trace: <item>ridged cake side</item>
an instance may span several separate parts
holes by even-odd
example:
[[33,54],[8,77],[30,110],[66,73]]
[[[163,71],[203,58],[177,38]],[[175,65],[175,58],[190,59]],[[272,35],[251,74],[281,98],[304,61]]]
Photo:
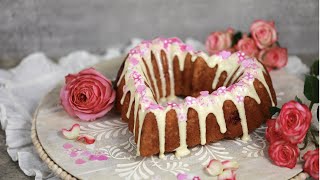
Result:
[[[157,39],[138,46],[130,52],[119,72],[118,78],[116,107],[121,113],[121,118],[129,124],[129,130],[133,132],[138,146],[137,153],[143,156],[147,156],[160,153],[160,157],[165,152],[171,152],[176,151],[176,156],[182,156],[189,153],[188,147],[217,141],[226,138],[233,138],[243,135],[244,141],[249,138],[248,134],[263,123],[266,119],[270,118],[269,108],[276,103],[275,94],[269,74],[259,62],[249,58],[239,52],[232,55],[227,53],[209,57],[203,53],[191,51],[186,45],[175,39],[170,44],[170,39]],[[171,103],[170,99],[176,96],[190,96],[194,97],[187,97],[182,104]],[[165,99],[170,101],[164,106],[157,104]]]

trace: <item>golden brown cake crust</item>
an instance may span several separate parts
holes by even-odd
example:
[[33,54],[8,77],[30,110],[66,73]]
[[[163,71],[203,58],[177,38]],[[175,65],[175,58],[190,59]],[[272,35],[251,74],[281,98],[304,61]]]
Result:
[[[225,71],[221,73],[216,88],[212,90],[212,82],[215,77],[219,64],[211,69],[201,57],[194,61],[191,60],[191,55],[187,54],[185,58],[183,71],[179,71],[179,61],[177,55],[172,60],[174,80],[174,87],[175,95],[180,96],[192,96],[197,97],[201,91],[207,91],[212,92],[223,85],[226,80],[228,75]],[[270,117],[269,109],[272,105],[271,99],[276,103],[276,97],[269,74],[265,70],[264,77],[268,87],[265,87],[258,79],[254,79],[253,85],[261,101],[260,105],[255,99],[248,96],[244,97],[244,105],[247,122],[248,131],[251,132],[257,128]],[[226,100],[223,104],[223,112],[227,129],[225,133],[220,133],[220,128],[215,115],[211,113],[206,116],[206,144],[224,139],[232,139],[241,136],[243,133],[238,110],[235,104],[230,100]],[[159,134],[157,122],[155,115],[150,112],[145,116],[141,131],[140,144],[140,156],[149,156],[159,153]],[[120,80],[116,89],[117,94],[116,99],[116,108],[121,114],[122,121],[128,122],[129,130],[135,133],[135,141],[138,142],[139,130],[139,118],[136,118],[136,124],[134,129],[134,108],[131,106],[129,118],[127,118],[126,114],[128,110],[130,101],[130,92],[124,94],[123,89],[126,83],[124,78]],[[166,113],[165,120],[165,152],[172,152],[180,146],[180,142],[177,113],[175,110],[171,110]],[[192,108],[189,108],[187,114],[187,136],[186,140],[188,147],[192,147],[201,144],[198,112]],[[161,53],[161,62],[164,68],[164,73],[166,85],[166,96],[170,91],[170,82],[167,56],[163,50]],[[154,55],[152,53],[151,60],[157,82],[150,81],[150,88],[161,87],[160,74]],[[117,80],[119,80],[123,70],[124,66],[121,66]],[[145,75],[150,79],[152,79],[148,68]],[[235,71],[227,84],[227,86],[231,85],[231,80],[236,73]],[[272,98],[270,97],[266,88],[270,90]],[[120,99],[125,96],[122,105]],[[161,90],[160,97],[163,97]],[[159,98],[154,94],[155,99]]]

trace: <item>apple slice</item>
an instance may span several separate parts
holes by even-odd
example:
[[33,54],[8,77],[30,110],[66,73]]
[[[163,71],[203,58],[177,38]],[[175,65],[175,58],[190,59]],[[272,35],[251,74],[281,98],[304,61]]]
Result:
[[75,139],[79,136],[80,130],[80,125],[78,124],[74,124],[69,130],[67,129],[62,129],[62,133],[63,135],[66,139]]
[[211,176],[216,176],[222,173],[223,171],[223,166],[221,162],[217,160],[214,159],[213,158],[205,168],[205,171]]
[[226,160],[222,162],[223,168],[225,170],[229,169],[232,170],[237,170],[239,168],[239,164],[235,161]]
[[236,180],[236,175],[234,171],[229,169],[228,170],[224,170],[218,177],[218,180]]
[[95,138],[93,136],[87,135],[81,135],[76,139],[79,141],[85,142],[87,144],[93,144],[95,142]]

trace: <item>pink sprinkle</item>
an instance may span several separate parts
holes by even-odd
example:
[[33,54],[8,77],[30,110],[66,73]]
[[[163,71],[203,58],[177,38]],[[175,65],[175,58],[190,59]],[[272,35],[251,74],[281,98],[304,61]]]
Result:
[[94,160],[103,161],[108,159],[109,158],[105,155],[90,155],[89,160],[94,161]]
[[177,179],[180,180],[187,180],[188,176],[186,173],[178,173],[177,175]]
[[183,113],[179,113],[178,115],[178,119],[180,122],[184,122],[187,121],[187,115]]
[[138,85],[137,90],[138,93],[140,93],[146,89],[146,86],[144,85]]
[[87,151],[85,151],[80,154],[83,156],[90,156],[91,154],[91,152]]
[[73,150],[70,154],[70,157],[74,157],[78,156],[78,153],[74,151]]
[[224,94],[226,91],[226,87],[223,86],[219,88],[218,87],[217,92],[220,94]]
[[90,155],[89,158],[89,160],[94,161],[92,160],[97,160],[98,158],[98,156],[96,155]]
[[246,79],[250,81],[251,81],[255,78],[254,77],[251,73],[248,72],[245,76],[245,80]]
[[172,108],[174,107],[178,107],[178,104],[173,102],[168,102],[167,105]]
[[82,159],[78,159],[74,162],[77,164],[84,164],[86,161]]
[[199,93],[203,96],[207,96],[209,93],[209,91],[202,91]]
[[148,108],[149,109],[163,109],[160,105],[152,103],[151,103]]
[[190,46],[185,44],[181,44],[183,45],[180,45],[180,50],[183,51],[193,51],[193,48]]
[[244,97],[243,96],[239,96],[238,94],[237,98],[237,102],[240,103],[244,101]]
[[179,38],[173,37],[175,38],[171,38],[168,40],[172,43],[182,43],[182,42]]
[[98,156],[97,160],[102,161],[109,159],[108,158],[108,157],[104,155],[99,155],[101,156]]
[[131,58],[130,57],[129,62],[135,66],[140,62],[135,58]]
[[229,56],[230,58],[231,52],[227,51],[221,51],[219,54],[219,56],[223,57],[221,58],[225,60],[225,58],[226,60]]
[[64,149],[69,149],[73,147],[73,145],[69,143],[65,143],[63,146]]

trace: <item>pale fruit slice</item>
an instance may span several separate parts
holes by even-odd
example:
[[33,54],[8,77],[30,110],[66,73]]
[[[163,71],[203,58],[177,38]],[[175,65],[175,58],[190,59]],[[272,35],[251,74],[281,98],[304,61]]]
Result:
[[225,170],[218,176],[218,180],[236,180],[236,175],[234,171],[229,169],[226,170]]
[[239,168],[239,164],[235,161],[226,160],[222,162],[223,168],[225,171],[227,169],[234,170],[234,171],[238,169]]
[[211,176],[216,176],[222,173],[223,171],[223,166],[221,162],[217,160],[213,159],[213,161],[212,159],[206,167],[205,166],[205,171]]
[[95,142],[95,138],[93,136],[87,135],[81,135],[76,139],[79,141],[85,142],[87,144],[93,144]]
[[67,129],[62,129],[62,133],[65,138],[68,139],[74,139],[78,138],[80,131],[80,125],[78,124],[74,124],[69,130]]

